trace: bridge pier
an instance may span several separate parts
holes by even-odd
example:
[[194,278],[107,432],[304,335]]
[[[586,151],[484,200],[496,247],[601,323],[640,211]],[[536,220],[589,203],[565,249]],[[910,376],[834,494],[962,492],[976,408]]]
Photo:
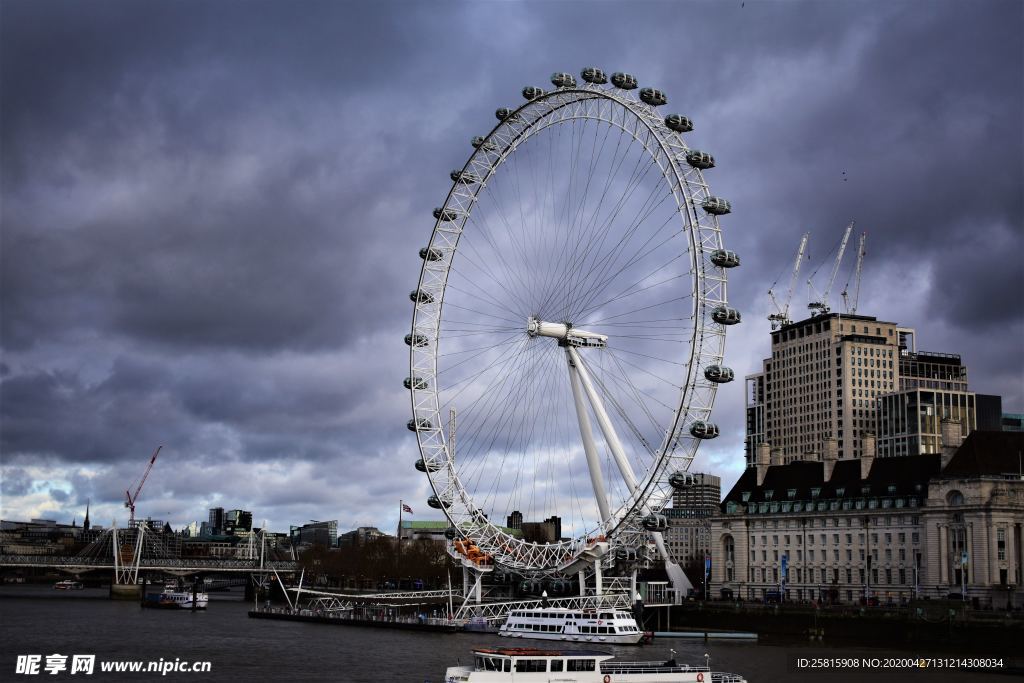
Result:
[[142,597],[142,585],[138,584],[118,584],[116,580],[112,580],[110,585],[109,598],[116,600],[128,600],[141,601]]

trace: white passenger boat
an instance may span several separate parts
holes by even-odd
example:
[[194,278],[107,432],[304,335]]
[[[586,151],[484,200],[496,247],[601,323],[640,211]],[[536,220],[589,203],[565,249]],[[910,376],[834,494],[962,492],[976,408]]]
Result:
[[474,665],[449,667],[445,675],[445,683],[545,683],[556,680],[560,683],[746,683],[745,679],[737,674],[713,672],[707,666],[685,666],[671,660],[664,662],[616,662],[610,653],[584,650],[547,650],[528,648],[496,648],[474,650]]
[[650,640],[651,634],[640,629],[632,615],[620,609],[585,610],[545,607],[511,611],[499,631],[499,636],[519,638],[615,644],[635,644]]
[[[143,606],[148,607],[193,609],[193,593],[189,590],[177,591],[169,588],[158,594],[147,594],[142,602]],[[195,595],[195,609],[206,609],[208,604],[208,594],[204,592],[197,592]]]

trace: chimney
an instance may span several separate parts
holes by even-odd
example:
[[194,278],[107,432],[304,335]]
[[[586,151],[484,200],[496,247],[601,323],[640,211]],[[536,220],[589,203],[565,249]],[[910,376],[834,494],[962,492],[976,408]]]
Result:
[[771,450],[769,444],[765,443],[759,443],[756,449],[756,460],[755,464],[757,473],[757,485],[762,486],[770,461],[770,454]]
[[941,420],[941,467],[944,469],[963,442],[962,430],[962,426],[959,421],[946,418]]
[[824,450],[822,458],[824,465],[824,479],[826,482],[830,480],[836,463],[838,459],[838,454],[837,439],[830,437],[824,439]]
[[783,455],[782,449],[775,448],[770,450],[770,462],[771,466],[780,466],[784,464]]
[[861,479],[867,479],[876,454],[876,440],[874,432],[862,432],[862,455],[860,459],[861,471]]

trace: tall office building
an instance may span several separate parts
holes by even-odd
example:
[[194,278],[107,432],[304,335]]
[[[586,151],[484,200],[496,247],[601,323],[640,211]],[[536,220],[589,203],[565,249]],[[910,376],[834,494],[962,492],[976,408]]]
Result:
[[710,554],[710,521],[712,516],[718,512],[721,499],[721,480],[719,476],[703,473],[693,473],[692,484],[684,488],[674,491],[672,507],[664,510],[663,514],[668,518],[669,525],[663,534],[666,545],[674,561],[685,568],[693,562],[703,563],[703,559]]
[[826,438],[835,438],[839,459],[859,457],[863,451],[862,433],[875,430],[875,397],[900,388],[900,352],[914,331],[868,316],[828,313],[793,323],[771,333],[772,357],[763,361],[763,372],[747,377],[746,406],[748,419],[746,453],[748,467],[753,467],[758,443],[768,443],[781,462],[820,459]]
[[209,509],[208,526],[207,530],[210,535],[218,535],[224,533],[225,519],[225,513],[224,508],[219,507]]
[[674,491],[672,507],[677,509],[717,507],[721,500],[721,478],[715,475],[704,473],[692,473],[692,485]]

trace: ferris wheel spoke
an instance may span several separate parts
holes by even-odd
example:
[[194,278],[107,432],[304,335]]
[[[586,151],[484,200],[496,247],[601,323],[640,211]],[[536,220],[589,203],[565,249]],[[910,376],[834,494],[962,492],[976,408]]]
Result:
[[[501,293],[512,300],[517,305],[505,304],[498,307],[515,310],[516,314],[524,314],[529,311],[529,307],[523,298],[512,288],[507,280],[499,279],[495,273],[490,268],[486,268],[479,265],[475,259],[469,258],[469,254],[464,254],[467,258],[463,260],[473,267],[496,285]],[[490,289],[476,283],[476,280],[469,275],[464,269],[458,268],[453,264],[450,270],[459,273],[469,281],[473,282],[482,291],[490,292]]]
[[[614,205],[608,218],[601,222],[595,222],[594,234],[602,234],[600,239],[591,238],[586,241],[578,257],[571,259],[568,271],[568,280],[570,284],[566,291],[571,293],[576,287],[576,279],[579,273],[593,254],[599,254],[602,249],[610,228],[619,214],[625,207],[630,192],[645,179],[650,171],[650,166],[641,166],[642,156],[638,158],[633,170],[633,176],[627,181],[621,197]],[[637,177],[637,172],[642,168],[644,172]],[[568,308],[569,303],[567,299],[565,308]]]
[[[593,300],[602,295],[611,283],[630,267],[640,262],[647,256],[663,248],[676,236],[670,231],[668,235],[641,255],[639,251],[615,271],[604,277],[589,288],[589,296],[583,301],[579,315],[583,314],[591,307]],[[664,231],[666,226],[670,226],[673,218],[669,217],[641,246],[641,250]],[[641,280],[654,274],[675,261],[682,258],[682,254],[676,254],[667,262],[652,271],[646,271],[641,276]]]
[[[613,247],[608,250],[605,255],[594,259],[587,273],[581,276],[585,282],[600,269],[610,269],[625,246],[639,230],[647,216],[642,214],[639,219],[630,224],[623,235]],[[607,284],[612,281],[623,271],[636,261],[629,260],[617,271],[605,278],[603,282],[586,288],[589,299],[598,296]],[[661,225],[647,239],[640,247],[641,249],[662,232],[673,221],[673,216],[669,215]],[[662,197],[662,202],[666,199]]]
[[[609,229],[628,202],[633,192],[647,177],[653,168],[650,164],[643,164],[643,155],[637,155],[637,159],[618,199],[613,205],[608,216],[602,221],[595,215],[591,222],[591,229],[588,233],[588,238],[585,243],[585,247],[573,261],[570,270],[573,274],[574,279],[592,254],[599,254]],[[593,238],[599,233],[603,236],[599,241]],[[652,193],[657,191],[657,187],[651,189]]]

